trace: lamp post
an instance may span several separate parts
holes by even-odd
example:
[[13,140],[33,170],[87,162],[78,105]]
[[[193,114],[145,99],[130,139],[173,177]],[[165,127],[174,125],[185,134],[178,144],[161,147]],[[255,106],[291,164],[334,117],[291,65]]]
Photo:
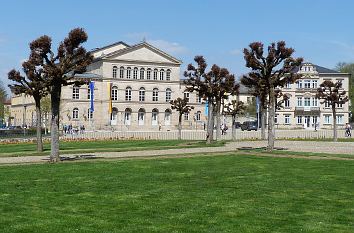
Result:
[[26,111],[27,105],[24,105],[23,120],[23,133],[25,137],[26,135]]

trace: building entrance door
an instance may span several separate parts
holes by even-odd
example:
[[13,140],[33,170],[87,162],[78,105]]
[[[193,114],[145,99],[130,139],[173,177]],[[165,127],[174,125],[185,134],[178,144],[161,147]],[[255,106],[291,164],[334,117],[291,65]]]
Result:
[[309,116],[305,116],[304,119],[304,126],[305,130],[306,128],[310,128],[311,126],[311,117]]

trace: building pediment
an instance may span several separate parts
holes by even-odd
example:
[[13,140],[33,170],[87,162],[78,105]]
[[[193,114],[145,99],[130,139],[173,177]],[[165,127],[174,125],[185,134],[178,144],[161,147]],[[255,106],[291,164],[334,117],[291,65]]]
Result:
[[171,63],[179,65],[183,62],[162,51],[145,42],[144,42],[134,46],[119,50],[106,55],[102,57],[102,59],[106,60],[117,60],[138,61],[144,62],[167,63]]

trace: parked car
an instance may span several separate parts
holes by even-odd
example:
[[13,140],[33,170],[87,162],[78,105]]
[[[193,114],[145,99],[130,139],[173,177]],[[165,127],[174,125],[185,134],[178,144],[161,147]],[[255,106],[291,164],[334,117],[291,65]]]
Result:
[[257,125],[257,121],[246,121],[242,123],[241,125],[241,129],[242,131],[246,130],[249,131],[253,130],[257,131],[258,130]]
[[237,129],[241,127],[241,123],[239,122],[235,122],[235,128]]

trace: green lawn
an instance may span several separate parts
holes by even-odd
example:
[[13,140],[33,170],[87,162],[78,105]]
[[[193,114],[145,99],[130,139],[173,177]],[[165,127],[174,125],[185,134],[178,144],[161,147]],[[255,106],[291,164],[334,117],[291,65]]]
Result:
[[[170,140],[110,140],[106,141],[65,141],[60,143],[61,154],[76,153],[80,153],[85,152],[89,153],[96,152],[110,152],[142,150],[147,149],[151,150],[156,149],[181,148],[203,147],[207,146],[222,146],[226,142],[217,142],[213,144],[208,145],[203,141]],[[0,156],[17,156],[40,155],[48,155],[50,152],[50,144],[45,142],[44,147],[44,153],[36,153],[36,144],[32,143],[20,143],[18,144],[0,144]]]
[[105,162],[99,161],[93,162],[11,166],[0,166],[0,233],[21,232],[27,233],[36,232],[136,232],[140,233],[151,232],[294,232],[353,232],[354,226],[354,161],[316,160],[280,158],[268,158],[233,154],[220,156],[185,158],[118,160]]

